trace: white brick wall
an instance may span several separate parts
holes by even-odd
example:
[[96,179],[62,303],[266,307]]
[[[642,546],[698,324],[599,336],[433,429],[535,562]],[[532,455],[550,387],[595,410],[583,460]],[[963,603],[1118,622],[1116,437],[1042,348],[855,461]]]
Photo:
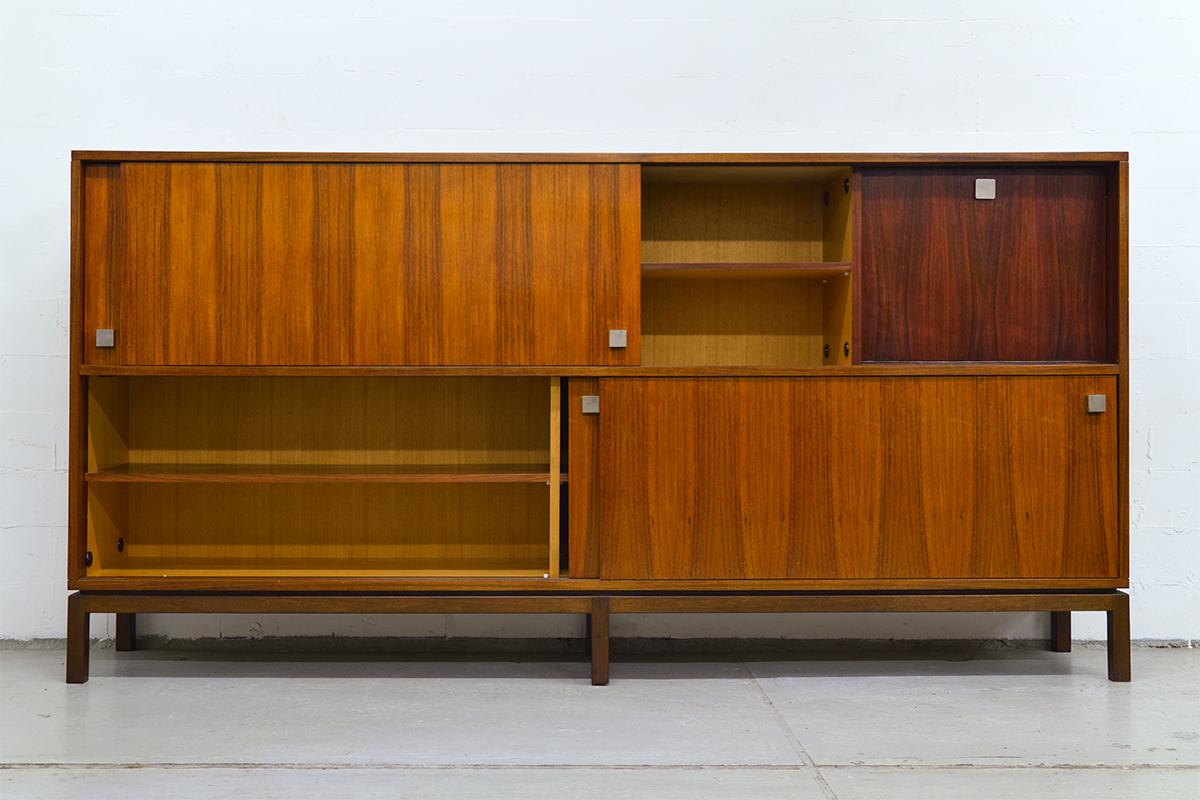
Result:
[[[1110,149],[1131,151],[1132,551],[1135,637],[1200,639],[1200,88],[1200,10],[1192,0],[1099,4],[1087,0],[976,2],[740,2],[641,0],[618,2],[448,0],[438,3],[206,0],[202,3],[153,0],[3,0],[0,4],[0,553],[0,637],[45,637],[63,634],[69,156],[71,148],[377,150],[788,150],[1015,150]],[[1036,636],[1045,622],[1032,616],[937,616],[909,618],[657,618],[620,620],[617,633],[697,635]],[[520,634],[577,632],[578,621],[567,618],[257,619],[161,617],[142,628],[180,635],[307,633]],[[1102,637],[1101,615],[1079,615],[1077,636]]]

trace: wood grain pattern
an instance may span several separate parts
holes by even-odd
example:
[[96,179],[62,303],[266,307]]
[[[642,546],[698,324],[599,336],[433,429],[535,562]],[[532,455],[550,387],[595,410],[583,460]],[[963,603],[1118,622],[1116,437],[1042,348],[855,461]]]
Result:
[[824,194],[822,223],[823,245],[823,260],[829,262],[851,262],[853,257],[853,194],[855,187],[855,179],[850,169],[845,169],[838,172],[822,186]]
[[1128,161],[1128,151],[999,152],[787,153],[483,153],[454,152],[450,153],[366,153],[226,151],[153,151],[75,150],[72,154],[73,159],[83,161],[151,161],[255,163],[525,163],[622,163],[719,165],[724,164],[776,164],[788,166],[811,164],[868,164],[915,163],[919,164],[956,163],[1086,163]]
[[301,465],[181,463],[167,464],[131,464],[127,463],[88,473],[84,478],[90,483],[419,483],[545,483],[554,476],[550,465],[513,464],[463,464],[377,465],[356,464],[350,465],[310,464]]
[[[101,490],[116,490],[127,505],[127,519],[117,525],[93,524],[95,562],[88,575],[190,575],[215,577],[237,575],[544,574],[548,563],[547,533],[549,526],[547,488],[544,480],[538,484],[525,483],[399,484],[233,484],[183,483],[94,484],[90,488],[94,509],[108,508]],[[124,538],[124,552],[117,551],[115,536]]]
[[1115,414],[1086,414],[1086,393],[1115,394],[1113,378],[979,378],[912,381],[881,379],[812,381],[745,379],[601,380],[601,402],[604,415],[623,424],[602,427],[600,446],[602,543],[600,577],[628,579],[844,578],[864,579],[1117,577]]
[[598,456],[601,414],[582,414],[582,396],[599,394],[599,380],[586,378],[568,380],[567,424],[569,437],[568,458],[568,510],[569,574],[571,578],[598,578],[601,533],[600,524],[600,481]]
[[1042,594],[1038,593],[971,593],[941,592],[925,594],[893,593],[808,592],[796,594],[719,594],[702,597],[674,594],[631,594],[615,595],[610,598],[611,613],[748,613],[781,612],[802,613],[825,612],[844,613],[848,612],[901,613],[928,611],[1009,612],[1031,612],[1110,611],[1127,603],[1128,596],[1120,592]]
[[89,541],[95,557],[89,576],[350,574],[543,575],[551,562],[552,500],[547,493],[552,476],[555,393],[552,379],[519,377],[309,378],[90,378],[93,427],[90,435]]
[[1121,369],[1115,364],[1076,362],[894,362],[835,367],[776,367],[742,366],[736,368],[707,366],[555,367],[461,367],[352,366],[348,367],[292,366],[115,366],[81,365],[78,373],[85,376],[264,377],[502,377],[525,376],[580,378],[585,377],[647,377],[681,375],[725,376],[768,375],[801,377],[900,376],[920,377],[939,376],[1062,375],[1118,375]]
[[822,186],[817,183],[734,182],[704,183],[646,180],[643,185],[641,260],[648,262],[751,262],[818,262],[823,260],[822,207]]
[[88,395],[87,384],[89,380],[80,373],[83,345],[81,336],[84,312],[84,302],[82,286],[83,268],[83,207],[85,196],[82,163],[73,159],[71,169],[70,232],[70,309],[69,332],[68,421],[69,431],[67,451],[68,469],[67,525],[67,557],[66,574],[69,582],[84,576],[87,539],[87,506],[83,476],[87,468],[87,444],[86,440]]
[[339,467],[359,470],[409,467],[415,473],[453,467],[466,474],[499,464],[512,471],[549,473],[550,441],[549,378],[472,376],[395,378],[181,377],[93,378],[91,399],[97,423],[92,427],[93,472],[128,462],[144,468],[215,464],[217,471],[241,467],[246,471],[288,467],[301,468]]
[[709,263],[703,262],[681,263],[668,263],[648,262],[642,264],[642,279],[681,279],[702,278],[719,279],[778,278],[817,279],[841,276],[853,266],[848,262],[817,262]]
[[824,280],[822,287],[822,312],[823,346],[828,349],[823,358],[823,365],[848,367],[852,362],[853,353],[847,354],[846,349],[853,342],[852,327],[852,286],[853,276],[849,273],[841,273]]
[[[634,166],[454,164],[259,164],[131,162],[87,165],[84,171],[85,330],[114,327],[117,346],[101,350],[85,339],[84,360],[91,364],[175,365],[530,364],[624,364],[638,361],[639,173]],[[622,351],[607,348],[609,328],[629,330],[629,346]]]
[[821,281],[783,278],[696,278],[682,281],[646,280],[642,288],[642,361],[649,367],[669,366],[786,367],[820,366],[822,362],[823,326]]
[[1118,389],[1118,496],[1120,544],[1119,564],[1121,577],[1129,578],[1130,495],[1129,490],[1130,467],[1129,452],[1129,415],[1130,397],[1129,340],[1129,162],[1123,159],[1110,173],[1110,220],[1109,257],[1116,280],[1115,317],[1116,321],[1115,342],[1119,368]]
[[549,553],[546,577],[558,577],[561,569],[561,511],[562,419],[562,410],[561,379],[554,378],[550,381],[549,404],[549,445],[550,461],[549,466],[548,553]]
[[[1103,168],[955,168],[869,169],[861,172],[861,247],[855,274],[862,287],[860,347],[863,361],[946,360],[1045,360],[1116,361],[1109,344],[1108,297],[1117,287],[1110,286],[1106,237],[1107,179]],[[990,201],[975,200],[974,185],[978,176],[997,179],[997,199]]]
[[205,574],[153,573],[111,576],[92,573],[69,582],[68,588],[97,592],[129,591],[150,592],[210,592],[214,596],[229,592],[378,592],[389,593],[432,592],[635,592],[665,593],[674,592],[707,593],[849,592],[900,592],[909,595],[950,591],[1058,592],[1069,590],[1092,591],[1128,588],[1128,581],[1120,578],[1038,578],[870,579],[864,580],[843,578],[762,580],[758,579],[629,580],[578,578],[543,578],[541,571],[518,575],[463,576],[451,572],[439,574],[424,573],[374,574],[369,572],[348,576],[334,570],[320,574],[272,574],[268,569],[249,573],[223,575]]

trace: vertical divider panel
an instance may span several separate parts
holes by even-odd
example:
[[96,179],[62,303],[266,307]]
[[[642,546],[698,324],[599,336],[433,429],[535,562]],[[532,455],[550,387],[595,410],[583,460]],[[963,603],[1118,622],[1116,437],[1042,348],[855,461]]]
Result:
[[600,415],[583,415],[581,398],[585,395],[599,395],[601,383],[596,378],[570,379],[568,383],[567,421],[569,441],[568,452],[568,516],[569,576],[573,578],[594,578],[599,576],[600,519],[599,470],[599,435]]
[[549,577],[558,577],[560,569],[560,504],[561,464],[561,378],[555,377],[550,379],[549,454],[549,560],[547,573]]

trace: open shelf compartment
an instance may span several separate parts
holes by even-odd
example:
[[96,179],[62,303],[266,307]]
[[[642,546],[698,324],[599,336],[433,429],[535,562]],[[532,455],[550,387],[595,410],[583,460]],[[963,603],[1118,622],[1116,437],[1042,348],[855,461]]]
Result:
[[722,166],[690,165],[643,168],[642,237],[642,364],[648,366],[807,367],[850,363],[853,175],[847,166]]
[[90,377],[88,419],[88,547],[94,558],[88,576],[399,575],[557,575],[559,558],[560,390],[558,379],[515,377],[137,377]]

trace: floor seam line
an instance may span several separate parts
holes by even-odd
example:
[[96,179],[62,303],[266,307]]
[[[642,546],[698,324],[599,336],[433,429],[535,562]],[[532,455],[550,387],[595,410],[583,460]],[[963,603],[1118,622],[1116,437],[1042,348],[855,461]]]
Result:
[[1043,764],[996,764],[974,763],[932,764],[881,764],[833,763],[816,765],[822,769],[847,770],[863,769],[870,770],[884,770],[888,769],[916,771],[921,770],[947,771],[960,770],[1010,770],[1015,771],[1062,770],[1101,771],[1110,770],[1121,770],[1200,771],[1200,764],[1160,764],[1146,763],[1124,764],[1077,764],[1065,763]]
[[476,763],[461,764],[449,763],[391,763],[359,764],[353,763],[233,762],[194,763],[184,762],[0,762],[0,770],[43,769],[115,770],[130,769],[197,770],[221,769],[242,770],[445,770],[493,770],[498,771],[553,770],[573,771],[591,769],[640,771],[653,770],[682,771],[692,770],[773,771],[806,771],[806,764],[621,764],[607,763],[585,764],[498,764]]
[[782,728],[789,743],[806,768],[806,772],[817,782],[826,800],[838,800],[836,794],[824,776],[814,760],[800,741],[795,732],[775,705],[749,666],[748,662],[740,662],[743,668],[778,723]]
[[[167,770],[208,769],[282,769],[309,770],[343,769],[362,770],[446,770],[461,769],[484,770],[574,770],[597,769],[630,770],[666,770],[803,771],[809,768],[808,764],[640,764],[614,763],[576,764],[404,763],[397,762],[364,764],[331,762],[300,763],[296,762],[10,762],[0,763],[0,770],[41,769],[163,769]],[[811,766],[821,769],[846,770],[903,770],[907,771],[984,770],[1036,771],[1057,770],[1127,771],[1136,770],[1176,771],[1181,772],[1200,771],[1200,764],[1155,764],[1149,763],[1121,764],[1032,764],[1020,765],[959,763],[951,764],[913,764],[815,763]]]

